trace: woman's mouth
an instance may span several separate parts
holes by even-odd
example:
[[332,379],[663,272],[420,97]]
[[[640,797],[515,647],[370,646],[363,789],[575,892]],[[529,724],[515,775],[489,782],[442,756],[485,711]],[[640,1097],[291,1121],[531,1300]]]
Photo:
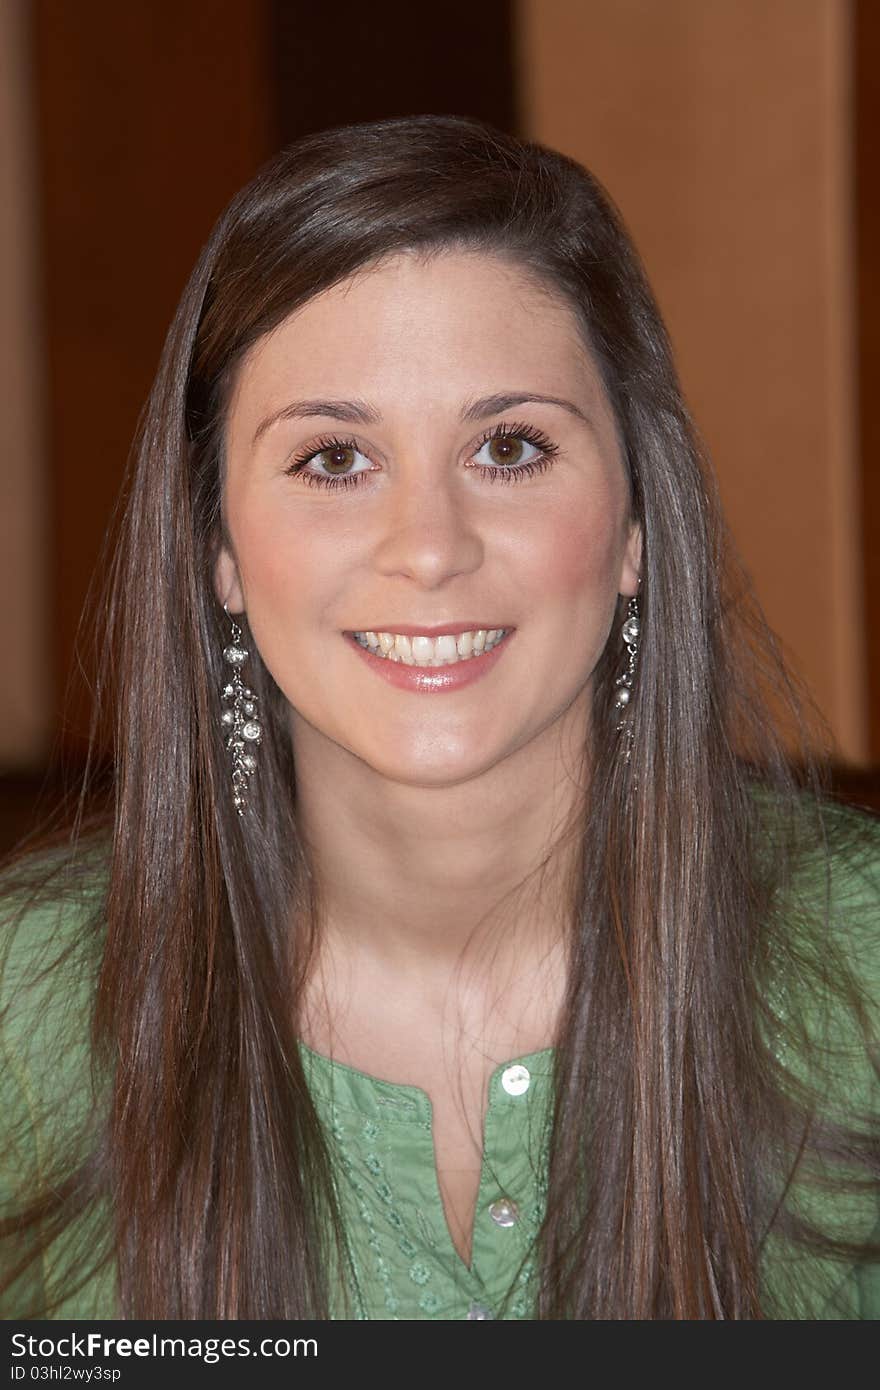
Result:
[[385,631],[347,632],[342,634],[370,668],[397,688],[421,692],[450,692],[471,684],[489,674],[510,644],[515,628],[480,628],[454,634],[439,634],[434,637],[402,634]]
[[420,635],[407,635],[384,631],[355,632],[351,634],[359,644],[381,659],[394,661],[405,665],[431,668],[449,665],[478,656],[493,649],[513,629],[509,628],[481,628],[454,634],[441,634],[435,637]]

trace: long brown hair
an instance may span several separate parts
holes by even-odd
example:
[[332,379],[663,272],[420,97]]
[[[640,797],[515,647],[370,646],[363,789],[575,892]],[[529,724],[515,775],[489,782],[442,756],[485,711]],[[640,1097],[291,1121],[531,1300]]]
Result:
[[[211,584],[221,522],[224,408],[238,363],[254,343],[310,298],[388,252],[471,249],[509,258],[573,306],[616,413],[644,549],[632,760],[621,759],[612,705],[621,652],[617,622],[594,675],[590,786],[572,914],[569,987],[558,1036],[546,1220],[540,1233],[538,1318],[762,1317],[774,1313],[758,1274],[768,1234],[843,1259],[862,1252],[847,1233],[823,1231],[786,1197],[796,1159],[845,1164],[853,1184],[877,1177],[877,1140],[852,1117],[823,1115],[813,1088],[784,1067],[785,1049],[808,1046],[789,984],[847,999],[858,1015],[859,993],[843,968],[829,973],[831,911],[822,892],[798,896],[799,869],[814,853],[827,869],[856,833],[852,820],[829,813],[801,697],[726,539],[713,482],[682,399],[666,334],[636,254],[605,192],[581,165],[468,118],[425,116],[333,129],[301,140],[272,161],[224,212],[199,258],[170,329],[126,481],[121,530],[101,610],[106,658],[95,707],[115,711],[113,812],[103,828],[76,819],[61,848],[20,857],[5,879],[17,903],[78,901],[85,925],[48,980],[71,970],[92,989],[92,1104],[38,1195],[5,1226],[22,1244],[6,1283],[23,1290],[30,1261],[91,1210],[106,1212],[101,1234],[71,1245],[48,1297],[59,1299],[102,1260],[115,1262],[121,1315],[151,1318],[292,1318],[329,1316],[328,1268],[343,1245],[327,1147],[297,1055],[297,1009],[320,926],[308,855],[299,832],[286,702],[244,629],[266,731],[246,818],[232,808],[218,702],[227,625]],[[774,723],[780,699],[803,743],[796,776]]]

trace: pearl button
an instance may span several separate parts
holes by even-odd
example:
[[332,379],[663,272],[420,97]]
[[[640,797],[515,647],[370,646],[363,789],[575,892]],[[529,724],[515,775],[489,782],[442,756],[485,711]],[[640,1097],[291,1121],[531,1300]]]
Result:
[[466,1320],[494,1320],[494,1315],[490,1309],[484,1305],[476,1302],[472,1302],[469,1308],[466,1316]]
[[509,1197],[503,1197],[490,1204],[489,1213],[493,1221],[500,1227],[512,1227],[519,1218],[519,1211],[517,1205]]
[[530,1083],[530,1074],[527,1068],[519,1063],[505,1069],[501,1078],[501,1084],[506,1093],[513,1096],[520,1096],[528,1090]]

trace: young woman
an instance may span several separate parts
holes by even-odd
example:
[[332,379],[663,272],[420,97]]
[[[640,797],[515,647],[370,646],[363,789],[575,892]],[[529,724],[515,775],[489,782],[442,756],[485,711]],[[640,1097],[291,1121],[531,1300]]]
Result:
[[565,156],[466,119],[428,116],[326,131],[298,142],[268,166],[222,215],[183,293],[144,418],[107,600],[107,668],[97,700],[116,709],[115,812],[13,862],[5,871],[3,1271],[5,1316],[188,1318],[862,1318],[880,1313],[876,1054],[880,837],[875,821],[826,801],[818,764],[791,771],[768,709],[783,696],[797,721],[802,707],[726,542],[710,475],[701,463],[656,307],[630,242],[595,179]]

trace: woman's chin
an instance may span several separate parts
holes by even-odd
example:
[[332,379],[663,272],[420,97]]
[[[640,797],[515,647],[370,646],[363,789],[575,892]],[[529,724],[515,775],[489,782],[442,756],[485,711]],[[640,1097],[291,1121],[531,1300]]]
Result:
[[463,746],[459,742],[453,746],[434,743],[429,749],[416,744],[408,753],[399,746],[393,750],[382,748],[351,749],[379,775],[389,781],[412,787],[451,787],[465,783],[488,772],[497,763],[500,749],[495,748]]

